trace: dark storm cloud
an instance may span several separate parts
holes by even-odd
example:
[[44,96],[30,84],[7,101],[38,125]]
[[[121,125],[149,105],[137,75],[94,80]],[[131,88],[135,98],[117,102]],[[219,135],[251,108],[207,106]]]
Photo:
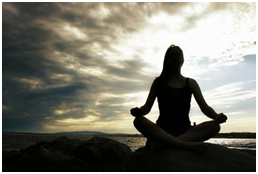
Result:
[[113,66],[105,67],[107,68],[107,72],[111,74],[115,74],[121,77],[137,79],[142,79],[149,78],[149,76],[148,75],[140,74],[139,73],[145,65],[146,63],[139,59],[133,59],[135,60],[124,61],[120,63],[121,65],[121,67],[117,67]]
[[[148,89],[149,82],[147,82],[151,77],[140,72],[146,65],[145,63],[136,58],[129,61],[121,61],[121,67],[110,64],[107,60],[97,54],[92,49],[92,43],[95,42],[99,44],[102,49],[113,50],[111,45],[116,42],[125,34],[136,32],[144,23],[146,16],[153,14],[152,10],[156,4],[134,3],[23,3],[3,3],[3,98],[3,131],[44,131],[43,126],[47,118],[59,119],[72,117],[75,118],[85,117],[85,110],[90,109],[102,93],[124,94]],[[115,111],[119,112],[123,112],[123,108],[116,106],[111,106],[107,101],[116,103],[127,100],[118,97],[104,100],[102,105],[96,107],[103,118],[115,116]],[[64,24],[79,28],[82,33],[87,34],[87,39],[77,39],[66,37],[62,35]],[[85,67],[99,68],[108,75],[121,78],[123,80],[114,80],[93,76],[89,74],[83,74],[78,70]],[[109,10],[109,16],[102,19],[97,13],[102,6]],[[63,114],[56,114],[56,110],[69,110],[73,110]],[[134,79],[143,82],[129,82]],[[70,64],[76,68],[69,68]],[[64,58],[69,55],[72,58]],[[59,74],[61,78],[56,78]],[[119,29],[118,33],[115,31]],[[56,55],[53,53],[60,53]]]

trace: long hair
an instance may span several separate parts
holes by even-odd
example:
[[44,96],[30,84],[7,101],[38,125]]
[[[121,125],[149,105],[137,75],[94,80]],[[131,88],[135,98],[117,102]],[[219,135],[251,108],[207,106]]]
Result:
[[180,55],[177,56],[182,56],[182,58],[184,58],[183,53],[183,52],[180,47],[175,45],[171,45],[167,50],[165,54],[163,65],[163,69],[159,77],[157,77],[161,80],[159,81],[166,82],[169,76],[174,69],[173,68],[169,63],[169,59],[173,58],[174,55],[175,57],[175,52]]

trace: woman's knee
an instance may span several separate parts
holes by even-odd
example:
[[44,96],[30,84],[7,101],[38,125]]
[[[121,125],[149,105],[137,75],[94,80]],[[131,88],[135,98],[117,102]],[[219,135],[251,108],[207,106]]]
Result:
[[139,130],[142,126],[141,127],[142,121],[143,120],[139,117],[136,117],[133,122],[134,125],[137,130]]
[[139,119],[137,118],[135,118],[133,122],[133,123],[136,128],[139,124]]
[[214,136],[219,133],[219,132],[221,128],[220,124],[216,123],[218,122],[212,121],[210,123],[211,132]]
[[147,137],[146,132],[146,127],[144,125],[144,119],[141,118],[143,117],[138,117],[136,118],[135,118],[133,122],[135,127],[140,133],[146,137]]

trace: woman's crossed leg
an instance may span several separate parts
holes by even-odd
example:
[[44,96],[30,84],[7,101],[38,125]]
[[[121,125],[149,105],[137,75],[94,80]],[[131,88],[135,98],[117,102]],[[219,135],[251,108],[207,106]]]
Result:
[[204,144],[199,142],[201,142],[212,137],[208,137],[214,135],[216,135],[219,129],[215,130],[214,130],[218,124],[213,123],[211,123],[215,121],[207,122],[206,122],[189,129],[183,134],[177,137],[175,137],[168,133],[160,127],[152,122],[148,119],[144,117],[136,117],[134,121],[134,125],[138,131],[142,133],[145,137],[150,139],[161,144],[163,144],[169,146],[177,147],[185,149],[199,150],[203,149]]

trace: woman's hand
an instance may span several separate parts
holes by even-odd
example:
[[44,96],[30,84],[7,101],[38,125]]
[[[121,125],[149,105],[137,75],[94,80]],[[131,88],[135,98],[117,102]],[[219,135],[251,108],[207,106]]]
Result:
[[138,117],[142,116],[141,110],[137,107],[133,108],[130,110],[131,114],[132,115],[136,117]]
[[222,113],[218,114],[217,118],[214,120],[219,124],[226,122],[227,118],[227,116]]

